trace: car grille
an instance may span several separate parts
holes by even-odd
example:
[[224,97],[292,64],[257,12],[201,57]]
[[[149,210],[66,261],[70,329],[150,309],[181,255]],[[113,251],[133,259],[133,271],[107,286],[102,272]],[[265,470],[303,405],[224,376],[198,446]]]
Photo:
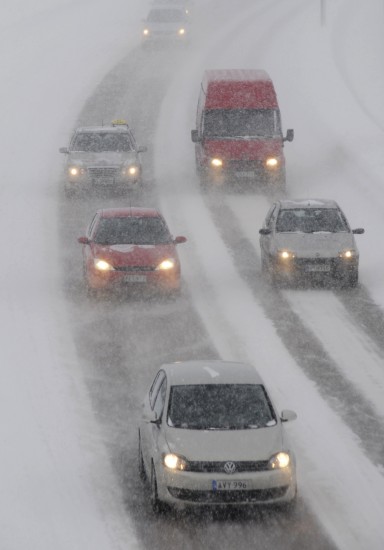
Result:
[[[227,462],[200,462],[194,461],[196,462],[189,462],[187,470],[192,472],[207,473],[226,473],[224,467]],[[251,472],[264,471],[268,470],[268,461],[243,461],[239,462],[234,462],[235,466],[235,472]]]
[[101,166],[99,167],[89,167],[88,170],[90,177],[94,179],[109,179],[116,178],[119,174],[119,169],[115,167],[105,166]]
[[288,489],[288,486],[283,486],[274,488],[266,489],[231,491],[209,491],[191,490],[169,487],[168,488],[169,493],[175,498],[185,501],[216,504],[225,503],[250,503],[265,502],[283,497],[286,493]]

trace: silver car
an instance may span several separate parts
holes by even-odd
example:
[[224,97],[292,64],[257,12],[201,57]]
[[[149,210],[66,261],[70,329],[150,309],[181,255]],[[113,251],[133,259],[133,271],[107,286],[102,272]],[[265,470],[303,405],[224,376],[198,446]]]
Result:
[[354,234],[364,234],[364,228],[351,229],[345,216],[337,203],[333,200],[311,199],[301,200],[281,200],[274,203],[267,214],[263,227],[260,231],[260,239],[262,271],[271,276],[272,280],[278,282],[308,279],[315,280],[326,278],[348,287],[355,287],[358,282],[359,253],[355,241]]
[[297,492],[295,456],[285,434],[284,423],[297,417],[293,411],[284,410],[279,416],[261,379],[254,367],[243,363],[207,360],[181,362],[163,365],[158,372],[144,400],[139,433],[139,470],[141,477],[149,482],[152,505],[155,511],[161,511],[172,505],[176,508],[204,505],[235,505],[270,504],[292,506],[295,501]]
[[142,47],[145,48],[167,46],[171,47],[176,45],[187,46],[190,40],[190,19],[183,5],[169,4],[171,5],[157,5],[151,8],[144,22],[142,33]]
[[68,196],[97,188],[101,188],[113,190],[126,190],[138,187],[142,179],[142,165],[140,159],[140,153],[145,152],[147,147],[137,147],[133,132],[125,121],[115,121],[107,126],[94,126],[77,128],[74,132],[68,147],[63,147],[58,150],[66,155],[65,166],[65,191]]

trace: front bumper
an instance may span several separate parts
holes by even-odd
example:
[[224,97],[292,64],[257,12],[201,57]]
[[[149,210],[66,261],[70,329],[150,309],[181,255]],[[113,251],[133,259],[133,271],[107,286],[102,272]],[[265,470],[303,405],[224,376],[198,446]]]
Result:
[[136,187],[141,181],[142,173],[141,166],[135,175],[126,174],[122,173],[122,168],[104,167],[89,167],[81,175],[74,176],[68,174],[65,186],[67,191],[89,191],[96,188],[111,189],[122,189]]
[[87,286],[92,290],[122,289],[127,288],[139,290],[153,289],[166,292],[179,290],[181,285],[180,278],[180,269],[178,268],[166,271],[156,270],[151,267],[141,269],[137,268],[120,268],[110,271],[101,271],[91,268],[87,270],[85,275]]
[[[230,475],[216,473],[171,472],[161,465],[157,481],[159,499],[177,507],[209,505],[232,505],[271,504],[288,503],[294,500],[296,493],[296,475],[294,466],[279,470],[252,472],[243,472]],[[234,488],[229,490],[217,489],[218,482],[230,482]],[[247,488],[242,488],[245,482]]]
[[262,161],[228,161],[220,167],[213,167],[206,165],[201,168],[201,173],[204,179],[214,184],[220,184],[233,182],[246,184],[249,183],[270,187],[277,186],[284,186],[286,178],[284,165],[274,169],[268,169]]
[[273,270],[275,275],[287,278],[330,278],[336,280],[342,280],[358,271],[358,258],[354,258],[350,260],[344,260],[338,257],[328,258],[304,258],[296,257],[286,261],[278,259],[273,260]]

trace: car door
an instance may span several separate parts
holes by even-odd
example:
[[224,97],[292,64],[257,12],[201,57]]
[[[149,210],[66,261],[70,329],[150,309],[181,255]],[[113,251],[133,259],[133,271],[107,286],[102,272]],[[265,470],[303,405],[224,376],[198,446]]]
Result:
[[269,259],[271,255],[271,249],[272,249],[275,230],[275,226],[278,209],[277,203],[273,204],[268,213],[264,222],[263,229],[268,229],[271,233],[264,235],[260,234],[260,242],[261,254],[262,262]]
[[145,399],[143,405],[143,411],[142,422],[140,431],[141,445],[146,471],[150,471],[152,457],[157,462],[159,451],[159,440],[161,429],[162,416],[164,408],[166,394],[167,382],[165,372],[160,370],[157,374]]

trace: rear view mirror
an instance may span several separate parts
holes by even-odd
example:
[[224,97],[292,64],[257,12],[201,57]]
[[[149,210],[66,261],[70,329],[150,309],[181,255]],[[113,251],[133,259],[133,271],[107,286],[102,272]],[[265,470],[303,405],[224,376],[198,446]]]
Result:
[[281,413],[280,417],[282,422],[292,421],[296,419],[297,418],[297,414],[294,411],[290,410],[283,410]]
[[90,242],[88,238],[84,236],[82,236],[78,238],[78,242],[81,244],[87,245]]
[[201,141],[201,140],[198,134],[198,130],[192,130],[191,132],[191,136],[192,142],[197,143]]
[[259,234],[263,235],[267,235],[271,234],[271,229],[265,228],[263,228],[259,230]]
[[182,236],[178,236],[173,240],[174,244],[181,244],[187,241],[186,237]]
[[137,148],[137,152],[140,153],[147,152],[147,147],[145,146],[140,146]]
[[286,136],[283,140],[283,141],[287,141],[292,142],[294,138],[294,130],[292,129],[288,129],[287,132]]
[[59,150],[60,153],[68,154],[69,152],[68,148],[66,147],[60,147]]

